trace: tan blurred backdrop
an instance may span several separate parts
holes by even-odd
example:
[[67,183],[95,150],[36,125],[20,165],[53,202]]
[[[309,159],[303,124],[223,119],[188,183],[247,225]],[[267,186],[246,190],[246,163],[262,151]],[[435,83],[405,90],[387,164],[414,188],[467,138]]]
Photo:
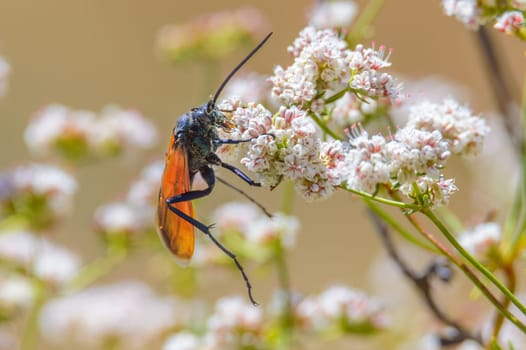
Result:
[[[58,0],[39,1],[25,0],[12,1],[2,0],[0,4],[0,53],[11,63],[13,71],[7,96],[0,102],[0,170],[32,159],[23,143],[23,131],[32,114],[44,104],[56,102],[72,107],[98,111],[108,102],[139,109],[156,123],[161,133],[161,142],[155,151],[139,159],[107,161],[77,170],[81,188],[77,196],[74,215],[56,239],[75,250],[88,260],[100,252],[100,244],[90,229],[92,210],[103,202],[119,198],[146,161],[162,156],[177,116],[203,100],[197,99],[202,71],[198,65],[175,67],[161,61],[155,51],[155,35],[162,25],[189,20],[203,13],[249,5],[259,8],[269,19],[274,35],[269,43],[248,65],[248,69],[270,74],[275,64],[288,64],[289,58],[285,49],[305,24],[305,14],[312,1],[258,1],[224,0],[220,1]],[[470,94],[469,102],[476,111],[489,112],[495,107],[473,35],[453,19],[442,16],[439,0],[386,0],[384,8],[376,20],[375,42],[394,48],[392,71],[413,79],[437,75],[465,86]],[[304,292],[318,292],[329,283],[342,282],[367,289],[367,267],[379,249],[378,241],[360,203],[347,194],[339,193],[325,201],[308,204],[296,200],[295,211],[301,220],[302,228],[297,245],[290,256],[291,277],[294,287]],[[515,38],[493,33],[518,87],[524,74],[524,46]],[[470,203],[469,177],[457,179],[462,190],[451,199],[453,208],[462,209],[462,216],[467,219],[484,215],[485,202],[473,207]],[[198,211],[202,218],[222,201],[243,199],[219,184],[212,196],[200,204]],[[253,276],[257,296],[264,300],[276,284],[275,275]],[[272,210],[279,209],[280,189],[270,194],[263,190],[249,191]],[[224,292],[243,291],[243,285],[220,285],[214,292],[216,296]],[[224,61],[224,73],[240,59],[241,53]],[[123,275],[134,275],[129,271],[123,271]],[[363,8],[364,1],[357,1]]]

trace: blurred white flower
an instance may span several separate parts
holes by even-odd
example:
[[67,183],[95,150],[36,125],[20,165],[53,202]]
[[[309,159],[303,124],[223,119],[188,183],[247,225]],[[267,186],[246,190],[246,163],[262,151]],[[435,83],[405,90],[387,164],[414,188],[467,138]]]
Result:
[[271,219],[261,214],[257,220],[253,220],[251,224],[247,225],[245,230],[243,231],[247,241],[257,245],[264,245],[279,240],[285,248],[290,248],[294,245],[297,233],[298,233],[300,226],[299,220],[295,217],[286,215],[282,213],[274,213]]
[[245,232],[250,226],[260,215],[260,210],[256,206],[249,203],[235,202],[230,202],[222,205],[215,210],[212,216],[214,224],[219,230],[224,232],[228,231]]
[[31,151],[38,155],[46,155],[58,148],[61,152],[63,147],[75,147],[74,152],[78,152],[81,157],[86,150],[92,134],[96,121],[96,115],[94,112],[82,110],[72,110],[65,106],[58,104],[51,104],[42,108],[33,116],[32,120],[28,125],[25,131],[24,137],[26,144]]
[[80,267],[80,260],[76,255],[65,249],[57,246],[40,236],[36,236],[28,232],[22,231],[13,231],[0,234],[0,260],[25,269],[39,278],[45,281],[59,286],[63,285],[72,279],[77,273]]
[[[20,309],[27,309],[33,305],[35,296],[35,292],[31,283],[26,277],[12,275],[14,276],[4,277],[0,279],[0,302],[1,308],[6,308],[15,312],[16,312]],[[0,349],[2,349],[1,345]]]
[[524,16],[522,12],[518,11],[507,11],[498,17],[496,22],[493,27],[498,30],[507,34],[511,34],[519,30],[524,28],[525,23],[524,22]]
[[207,332],[204,338],[204,345],[216,349],[228,349],[234,345],[241,346],[247,346],[257,344],[257,335],[262,332],[263,322],[263,314],[261,308],[254,307],[252,304],[248,303],[244,297],[236,296],[234,297],[227,297],[219,299],[216,304],[214,313],[209,318],[207,324]]
[[310,13],[309,25],[310,25],[318,29],[333,28],[342,28],[349,27],[354,19],[358,11],[358,7],[354,1],[318,1]]
[[245,7],[234,10],[217,12],[203,15],[185,23],[174,25],[169,25],[162,27],[157,36],[157,44],[162,54],[171,61],[176,62],[192,61],[198,59],[208,60],[220,59],[246,43],[252,41],[268,32],[268,23],[262,12],[256,8]]
[[94,215],[94,219],[97,229],[106,234],[123,234],[132,235],[142,231],[148,223],[149,217],[144,215],[145,213],[140,207],[136,207],[130,204],[123,202],[113,202],[101,206],[97,208]]
[[156,145],[158,138],[158,134],[155,126],[141,115],[138,111],[129,109],[123,109],[117,106],[106,106],[102,111],[94,127],[91,131],[91,141],[96,148],[102,150],[116,148],[123,151],[130,149],[149,149]]
[[480,16],[480,13],[477,2],[476,0],[442,0],[442,5],[444,12],[447,16],[455,16],[457,20],[464,24],[468,29],[477,30],[482,20]]
[[497,223],[493,222],[489,222],[485,223],[482,223],[469,230],[465,231],[458,236],[458,241],[467,251],[478,259],[484,260],[488,258],[488,255],[491,251],[496,249],[500,243],[502,234],[501,226]]
[[325,331],[343,326],[343,331],[347,330],[361,331],[368,332],[374,330],[385,328],[387,324],[387,319],[382,306],[378,300],[370,298],[363,292],[343,286],[332,286],[316,296],[309,296],[299,302],[296,308],[297,315],[305,329],[313,331]]
[[41,314],[40,321],[41,332],[44,336],[55,343],[70,341],[99,348],[105,341],[112,340],[117,342],[120,348],[135,349],[144,349],[159,341],[164,333],[179,324],[183,317],[175,299],[170,297],[159,297],[145,284],[130,281],[116,283],[111,285],[91,287],[77,294],[53,300],[46,304]]
[[149,149],[156,145],[158,136],[154,125],[146,119],[137,111],[122,109],[116,106],[106,106],[99,116],[95,112],[83,110],[75,110],[59,104],[51,104],[37,112],[27,127],[24,135],[26,143],[30,150],[36,154],[45,155],[56,152],[73,160],[77,160],[92,156],[111,155],[121,152],[128,152],[134,150]]
[[255,102],[264,103],[269,99],[270,95],[271,85],[268,81],[268,77],[257,73],[252,72],[248,74],[237,77],[231,80],[224,90],[223,95],[227,98],[236,96],[243,103]]
[[512,4],[516,9],[523,10],[523,11],[526,10],[526,0],[512,0]]
[[163,345],[162,350],[197,350],[201,349],[200,340],[197,336],[191,333],[182,331],[171,336],[167,340]]
[[53,166],[33,163],[33,164],[19,166],[12,170],[8,175],[15,191],[13,195],[17,196],[17,192],[24,192],[46,197],[49,206],[55,214],[60,216],[68,212],[72,205],[72,196],[76,191],[78,186],[76,181],[72,176],[61,169]]
[[157,160],[146,166],[141,172],[140,178],[131,185],[126,196],[126,201],[132,205],[146,209],[150,208],[150,211],[157,204],[160,181],[164,168],[164,161],[160,160]]
[[11,74],[11,67],[9,63],[2,57],[0,55],[0,97],[2,97],[6,94],[9,82],[9,78]]

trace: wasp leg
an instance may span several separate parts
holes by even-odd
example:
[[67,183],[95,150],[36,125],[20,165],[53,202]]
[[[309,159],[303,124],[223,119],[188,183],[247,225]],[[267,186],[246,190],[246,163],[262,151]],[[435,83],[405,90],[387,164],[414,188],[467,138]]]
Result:
[[250,139],[240,139],[236,140],[232,139],[215,139],[214,138],[213,143],[218,145],[227,144],[237,144],[245,142],[249,142],[253,140],[253,138],[248,138]]
[[[217,145],[228,144],[237,144],[251,141],[257,139],[257,137],[252,137],[254,138],[242,139],[235,140],[233,139],[220,139],[218,138],[213,140],[213,143]],[[262,135],[270,136],[275,139],[275,135],[274,135],[270,133],[264,133],[258,136],[264,136]]]
[[242,190],[231,184],[225,180],[217,176],[216,175],[216,179],[220,182],[242,195],[261,209],[265,215],[269,218],[272,218],[272,214],[270,214],[264,206],[255,199]]
[[167,207],[175,214],[187,221],[209,237],[216,246],[232,259],[240,272],[245,282],[249,298],[253,305],[258,305],[252,295],[252,286],[242,266],[235,255],[225,247],[214,237],[210,231],[211,226],[207,226],[199,221],[188,215],[172,205],[179,202],[183,202],[200,198],[210,194],[215,184],[215,175],[211,167],[205,166],[199,170],[203,178],[209,187],[204,190],[191,191],[173,196],[166,200]]
[[253,180],[239,169],[232,165],[222,162],[221,161],[220,165],[225,168],[231,171],[236,175],[246,182],[246,183],[250,185],[250,186],[261,187],[261,184]]

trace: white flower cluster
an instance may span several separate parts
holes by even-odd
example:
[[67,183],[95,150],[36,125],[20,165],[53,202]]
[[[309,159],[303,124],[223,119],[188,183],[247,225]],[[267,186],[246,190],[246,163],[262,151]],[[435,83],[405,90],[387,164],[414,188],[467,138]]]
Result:
[[512,34],[521,29],[524,28],[525,23],[524,20],[524,14],[519,11],[507,11],[498,17],[496,22],[493,27],[498,30],[507,34]]
[[389,54],[385,55],[385,47],[365,49],[362,45],[358,45],[355,50],[350,50],[346,42],[339,37],[337,32],[331,29],[317,30],[313,27],[307,27],[300,32],[299,36],[287,50],[294,56],[294,63],[286,68],[277,65],[270,80],[273,85],[272,94],[285,106],[294,105],[303,109],[318,112],[322,112],[325,106],[325,100],[328,96],[327,92],[335,93],[347,88],[353,92],[361,95],[375,98],[382,97],[396,98],[399,93],[399,85],[395,84],[393,79],[388,73],[379,73],[381,69],[389,66]]
[[472,114],[468,108],[460,106],[454,101],[449,99],[440,104],[424,103],[411,107],[407,126],[399,129],[388,139],[381,135],[370,136],[364,131],[354,131],[349,140],[349,149],[344,160],[336,167],[349,188],[371,193],[375,192],[378,185],[390,183],[398,188],[407,196],[413,198],[417,196],[413,184],[417,185],[420,193],[427,196],[429,205],[436,206],[447,203],[450,195],[457,190],[453,180],[443,178],[440,171],[452,153],[469,157],[480,153],[484,138],[490,130],[484,120]]
[[323,332],[337,329],[343,326],[343,331],[353,330],[366,332],[385,328],[387,324],[387,319],[382,306],[379,301],[371,298],[363,292],[343,286],[332,286],[316,296],[310,296],[303,299],[296,306],[296,314],[303,328],[310,331]]
[[[442,0],[442,5],[444,12],[447,16],[454,16],[469,29],[477,30],[479,26],[489,22],[494,24],[494,28],[507,34],[514,34],[524,31],[524,13],[521,11],[526,11],[526,1],[522,0],[517,0],[501,2],[497,2],[490,0]],[[523,33],[518,36],[522,37]]]
[[46,282],[54,286],[62,286],[75,277],[80,267],[80,259],[75,255],[64,248],[55,245],[44,238],[25,231],[16,231],[12,232],[3,232],[0,236],[0,260],[4,263],[23,269],[29,273]]
[[[0,175],[0,205],[8,206],[14,209],[15,211],[23,206],[23,201],[27,201],[28,209],[36,209],[31,207],[32,198],[45,199],[45,204],[42,208],[51,221],[55,218],[63,217],[72,208],[72,198],[77,189],[77,182],[72,176],[61,169],[53,166],[33,163],[34,164],[22,165],[17,167]],[[8,205],[16,201],[17,205]]]
[[500,243],[502,234],[501,226],[497,223],[493,222],[488,222],[486,223],[482,223],[469,230],[467,230],[458,237],[458,241],[470,254],[474,255],[477,259],[484,260],[488,259],[488,255],[491,251],[496,249]]
[[88,288],[77,294],[53,300],[46,304],[41,314],[40,325],[42,332],[47,338],[56,343],[61,343],[66,340],[96,348],[101,348],[109,340],[116,342],[120,348],[133,349],[142,349],[149,348],[166,332],[184,321],[175,299],[171,297],[159,297],[145,284],[132,281]]
[[409,115],[409,119],[406,127],[413,128],[430,132],[436,130],[440,132],[443,138],[449,141],[449,146],[450,150],[453,154],[471,157],[478,155],[482,149],[484,138],[489,132],[489,128],[485,120],[476,115],[466,106],[462,106],[455,100],[450,98],[445,100],[442,104],[435,104],[427,102],[423,102],[410,108]]
[[481,23],[480,13],[477,2],[476,0],[442,0],[442,5],[444,12],[447,16],[454,16],[469,29],[476,30]]
[[358,7],[354,1],[321,1],[316,3],[310,14],[309,23],[312,26],[318,29],[337,28],[345,28],[351,25],[358,11]]
[[45,107],[36,113],[32,121],[27,127],[25,133],[25,141],[30,150],[36,154],[48,154],[56,151],[73,158],[80,158],[91,155],[112,155],[120,152],[152,148],[157,142],[158,137],[156,128],[137,111],[122,109],[116,106],[108,106],[98,115],[94,112],[83,110],[73,110],[63,105],[53,104]]
[[293,181],[297,192],[308,200],[324,198],[331,194],[339,182],[330,171],[330,167],[334,160],[341,156],[335,148],[328,147],[321,141],[319,131],[314,123],[305,112],[294,106],[289,108],[281,107],[278,115],[273,116],[270,112],[260,105],[249,104],[247,108],[237,108],[232,114],[237,123],[241,138],[254,138],[261,135],[252,142],[248,152],[241,162],[251,171],[257,173],[257,180],[267,187],[275,187],[283,177]]
[[361,95],[372,97],[388,97],[395,100],[399,97],[400,85],[395,83],[394,78],[387,73],[379,73],[380,70],[391,65],[389,61],[391,50],[386,51],[386,47],[380,46],[377,50],[374,46],[371,48],[364,48],[363,45],[357,45],[354,51],[351,51],[348,58],[352,76],[349,86],[351,89],[356,91]]
[[440,172],[452,153],[470,158],[479,153],[489,129],[485,121],[451,99],[447,99],[441,104],[424,102],[410,108],[408,124],[387,138],[381,134],[369,136],[367,132],[353,128],[348,143],[334,140],[322,141],[317,127],[304,111],[293,106],[289,108],[281,107],[279,113],[273,116],[263,106],[251,104],[244,108],[239,106],[233,111],[233,117],[237,124],[239,137],[253,140],[246,155],[241,161],[249,170],[256,173],[258,181],[269,187],[276,186],[283,177],[292,180],[298,193],[311,200],[325,198],[343,183],[349,188],[374,194],[379,184],[390,184],[400,188],[405,195],[414,198],[417,194],[412,184],[417,184],[421,193],[427,195],[430,205],[439,205],[447,203],[449,196],[457,190],[453,180],[443,178]]

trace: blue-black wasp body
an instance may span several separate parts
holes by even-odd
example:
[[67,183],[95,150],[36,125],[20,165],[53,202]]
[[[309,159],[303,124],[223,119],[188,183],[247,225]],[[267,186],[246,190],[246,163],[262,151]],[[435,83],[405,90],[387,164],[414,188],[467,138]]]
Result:
[[[172,132],[166,157],[159,195],[158,204],[158,232],[163,242],[179,261],[184,264],[189,262],[194,253],[194,227],[206,234],[222,251],[232,259],[241,273],[247,287],[249,298],[253,304],[257,304],[251,294],[251,285],[241,265],[234,254],[217,241],[210,231],[210,227],[195,219],[191,201],[209,195],[215,186],[216,176],[211,166],[219,166],[231,171],[251,186],[261,186],[234,166],[224,162],[214,153],[221,144],[237,144],[251,140],[220,139],[218,130],[231,131],[235,126],[216,105],[218,97],[226,84],[232,77],[255,53],[268,40],[272,33],[266,37],[245,59],[238,64],[222,83],[213,97],[210,101],[198,107],[193,108],[181,116]],[[192,190],[192,183],[198,172],[209,187],[199,190]],[[228,186],[238,191],[254,202],[250,197],[240,190],[222,180],[217,178]]]

